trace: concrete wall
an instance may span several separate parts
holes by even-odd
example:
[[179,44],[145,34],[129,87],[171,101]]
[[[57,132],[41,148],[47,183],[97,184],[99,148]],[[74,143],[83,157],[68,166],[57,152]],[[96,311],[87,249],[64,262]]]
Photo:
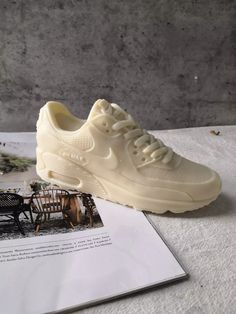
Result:
[[85,118],[93,102],[98,98],[106,98],[123,106],[147,129],[173,128],[208,125],[236,124],[236,30],[235,26],[236,16],[235,1],[231,0],[168,0],[69,0],[65,1],[37,0],[18,1],[0,0],[0,131],[34,131],[39,108],[48,100],[59,100],[68,104],[73,112]]

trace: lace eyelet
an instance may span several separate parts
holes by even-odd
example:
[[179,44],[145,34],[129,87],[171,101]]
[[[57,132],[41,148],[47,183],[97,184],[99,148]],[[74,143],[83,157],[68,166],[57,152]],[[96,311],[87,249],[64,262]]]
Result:
[[143,156],[141,160],[143,161],[146,161],[146,158],[144,157]]
[[136,155],[139,153],[137,151],[133,151],[133,154]]

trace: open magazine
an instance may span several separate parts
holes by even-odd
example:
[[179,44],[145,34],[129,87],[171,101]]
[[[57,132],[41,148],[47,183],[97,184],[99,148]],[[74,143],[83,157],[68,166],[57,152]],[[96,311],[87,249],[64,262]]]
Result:
[[[35,169],[35,150],[36,144],[35,133],[0,133],[0,193],[10,192],[16,193],[22,196],[26,205],[26,211],[21,213],[19,217],[20,228],[11,217],[2,215],[0,202],[0,303],[1,313],[20,314],[47,313],[64,311],[68,309],[80,308],[144,289],[179,279],[186,278],[187,274],[157,232],[146,215],[140,211],[73,191],[67,191],[75,202],[71,217],[69,213],[66,220],[63,210],[44,215],[37,210],[37,203],[32,209],[29,204],[32,200],[31,196],[35,190],[42,189],[47,196],[48,191],[60,188],[50,186],[38,178]],[[49,210],[50,206],[44,202],[43,206]],[[54,209],[58,202],[53,202]]]

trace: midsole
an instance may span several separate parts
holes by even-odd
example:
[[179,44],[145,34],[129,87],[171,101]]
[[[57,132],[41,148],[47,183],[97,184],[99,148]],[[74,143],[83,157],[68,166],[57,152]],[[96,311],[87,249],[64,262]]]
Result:
[[[211,201],[215,200],[218,194],[212,198],[201,201],[190,201],[182,200],[184,201],[176,200],[167,200],[163,199],[153,198],[142,196],[132,193],[127,189],[123,189],[123,188],[108,181],[97,177],[98,180],[102,183],[105,188],[109,187],[109,193],[112,197],[113,201],[117,198],[117,201],[122,200],[122,203],[133,207],[139,209],[146,209],[151,207],[153,209],[158,208],[166,210],[192,207],[193,205],[198,206],[203,206],[210,203]],[[112,196],[115,195],[115,198]]]
[[[216,199],[217,195],[210,199],[199,202],[195,202],[167,200],[153,199],[148,198],[131,193],[127,190],[125,190],[118,186],[111,183],[106,184],[103,179],[96,178],[102,182],[105,190],[108,191],[109,189],[109,193],[101,193],[97,190],[90,186],[91,188],[81,187],[77,184],[72,184],[62,180],[63,176],[60,176],[60,179],[54,177],[49,174],[52,172],[45,169],[43,170],[37,171],[40,177],[45,180],[58,185],[62,187],[74,189],[93,194],[95,196],[99,197],[115,202],[125,205],[133,207],[140,210],[146,210],[157,213],[163,213],[169,210],[173,212],[182,212],[199,208],[204,206],[208,204]],[[74,181],[80,181],[76,178],[72,178]]]

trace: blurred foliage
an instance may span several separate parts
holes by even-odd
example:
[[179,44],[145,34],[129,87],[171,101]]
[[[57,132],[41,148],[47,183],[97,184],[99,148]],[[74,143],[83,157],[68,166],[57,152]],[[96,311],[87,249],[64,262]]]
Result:
[[27,157],[21,157],[0,152],[0,173],[3,174],[11,172],[22,172],[27,171],[30,166],[35,164],[36,163],[35,159],[25,158]]

